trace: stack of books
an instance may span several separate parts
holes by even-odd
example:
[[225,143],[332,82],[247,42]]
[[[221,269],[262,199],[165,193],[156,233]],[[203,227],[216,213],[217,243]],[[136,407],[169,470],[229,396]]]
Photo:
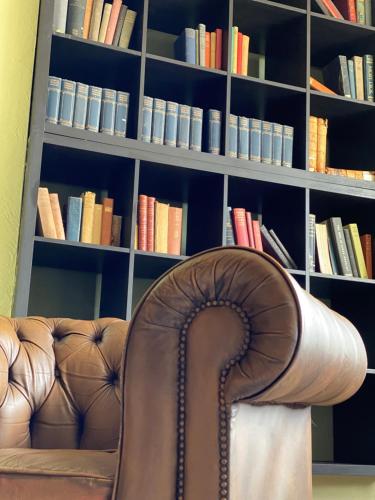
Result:
[[175,55],[176,59],[205,67],[219,70],[223,69],[223,30],[219,28],[212,32],[206,31],[206,25],[201,23],[197,29],[191,28],[185,28],[175,42]]
[[345,19],[345,20],[364,25],[372,25],[372,7],[371,0],[315,0],[322,12],[329,16],[339,19]]
[[102,0],[55,0],[54,7],[53,31],[59,33],[66,33],[78,37],[127,49],[130,41],[136,19],[137,13],[126,6],[122,4],[122,0],[113,0],[111,4]]
[[316,223],[316,216],[310,213],[310,226],[309,230],[310,238],[310,262],[311,270],[315,272],[315,245],[319,269],[321,273],[332,275],[341,275],[350,277],[373,278],[373,236],[370,234],[359,235],[358,226],[356,223],[351,223],[344,226],[340,217],[332,217],[320,223]]
[[229,121],[229,156],[233,158],[237,158],[261,162],[279,166],[292,167],[294,129],[290,126],[273,123],[267,121],[230,114]]
[[101,204],[95,203],[96,194],[89,191],[82,194],[81,197],[69,196],[66,211],[66,220],[64,225],[59,198],[57,193],[49,193],[48,188],[39,186],[38,191],[37,209],[38,215],[38,234],[44,237],[65,240],[102,245],[121,246],[121,236],[122,216],[113,215],[114,199],[104,197]]
[[140,195],[139,194],[136,232],[135,239],[135,249],[138,250],[176,255],[181,255],[182,228],[183,208],[176,206],[172,206],[168,203],[163,203],[150,196]]
[[129,93],[112,89],[108,89],[60,78],[50,75],[48,83],[48,96],[46,120],[53,124],[57,124],[80,129],[86,129],[93,132],[98,132],[121,137],[126,137],[128,115],[129,97]]
[[264,251],[275,258],[285,267],[291,269],[297,269],[297,265],[273,229],[269,230],[262,223],[262,218],[261,214],[255,214],[248,211],[244,208],[234,208],[228,207],[228,211],[226,227],[226,245],[238,245],[258,249],[256,250]]
[[244,75],[248,75],[249,48],[250,44],[250,37],[240,32],[237,26],[233,26],[231,30],[231,72],[235,74]]

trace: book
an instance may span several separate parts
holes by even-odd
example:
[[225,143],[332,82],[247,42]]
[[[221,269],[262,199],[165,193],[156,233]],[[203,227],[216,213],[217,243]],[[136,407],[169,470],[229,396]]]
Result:
[[341,13],[345,19],[353,22],[357,22],[355,0],[333,0],[334,3]]
[[104,88],[102,90],[102,102],[101,106],[100,127],[100,132],[110,135],[114,135],[115,118],[116,104],[116,90]]
[[292,269],[298,269],[298,267],[296,263],[290,254],[277,235],[273,229],[270,229],[269,232],[270,236],[274,239],[275,243],[277,244],[281,251],[285,256],[288,262],[288,267]]
[[87,114],[86,129],[93,132],[98,132],[99,130],[100,116],[102,96],[102,88],[94,86],[89,86],[89,88]]
[[243,42],[243,34],[240,32],[238,32],[237,47],[237,66],[236,73],[238,74],[242,74],[242,62]]
[[225,235],[226,246],[234,246],[235,244],[235,240],[233,227],[232,216],[232,209],[231,207],[227,207],[226,228],[225,233],[226,237]]
[[60,104],[59,113],[59,124],[66,126],[72,127],[73,123],[74,106],[75,98],[76,86],[76,82],[66,79],[62,79],[61,90]]
[[369,101],[374,102],[374,59],[373,55],[367,54],[363,56],[363,64],[364,94],[364,98]]
[[121,34],[119,41],[119,47],[126,49],[130,48],[129,47],[131,37],[134,27],[137,15],[137,12],[130,9],[127,9]]
[[261,160],[263,163],[270,164],[272,163],[272,123],[267,121],[262,121],[262,127],[261,150]]
[[359,277],[358,269],[357,266],[353,247],[349,229],[350,228],[346,227],[343,228],[345,240],[348,251],[349,258],[351,267],[353,274],[354,277]]
[[231,54],[231,59],[232,63],[231,68],[231,72],[235,74],[237,73],[237,61],[238,41],[238,27],[233,25],[232,29],[232,33]]
[[59,197],[57,193],[50,193],[49,195],[50,201],[53,217],[56,234],[57,239],[65,240],[65,232],[62,217],[61,208],[59,200]]
[[366,267],[368,279],[372,279],[373,277],[372,262],[372,238],[371,234],[365,234],[360,236],[360,240]]
[[293,164],[293,150],[294,130],[293,126],[283,125],[283,132],[282,155],[282,166],[292,168]]
[[332,270],[333,275],[337,275],[341,274],[340,270],[339,269],[338,259],[335,252],[333,243],[333,239],[330,234],[329,226],[329,222],[328,220],[323,222],[323,224],[327,227],[328,243],[329,256],[331,264]]
[[201,66],[205,66],[206,65],[205,60],[205,47],[206,37],[205,32],[206,34],[206,28],[205,24],[200,23],[198,26],[198,30],[199,50],[198,48],[199,54],[199,63],[197,63]]
[[70,241],[74,241],[78,242],[80,238],[81,219],[82,211],[82,198],[78,197],[68,196],[67,213],[67,221],[66,226],[67,230],[66,239]]
[[111,246],[117,246],[117,247],[121,246],[121,238],[122,220],[122,216],[117,215],[113,215],[112,219],[111,236]]
[[85,10],[83,25],[83,37],[84,39],[88,39],[90,26],[93,8],[93,1],[95,0],[87,0]]
[[319,91],[333,95],[336,95],[336,93],[334,92],[329,88],[324,85],[314,78],[310,76],[310,80],[309,78],[311,89]]
[[261,120],[253,118],[249,118],[249,160],[261,162]]
[[177,131],[178,109],[179,106],[177,102],[167,101],[166,104],[165,132],[164,144],[169,146],[176,147],[177,143]]
[[102,222],[102,218],[103,206],[104,205],[95,203],[94,208],[94,218],[93,222],[92,241],[93,244],[100,245],[101,243]]
[[340,217],[332,217],[328,220],[329,232],[329,236],[332,240],[333,246],[337,260],[340,274],[347,276],[354,276],[351,269],[349,257],[345,241],[341,219]]
[[252,216],[251,212],[247,211],[245,213],[247,229],[248,233],[249,241],[249,245],[251,248],[255,248],[255,242],[253,225]]
[[86,125],[87,111],[88,103],[89,85],[78,82],[76,84],[76,90],[74,110],[73,121],[73,127],[75,128],[84,130]]
[[166,101],[158,98],[154,98],[153,102],[152,125],[152,131],[151,142],[155,144],[164,144],[165,120],[166,105]]
[[244,208],[233,208],[232,212],[233,214],[233,221],[235,233],[236,240],[236,244],[242,246],[249,247],[249,238],[247,229],[246,212]]
[[354,65],[355,78],[356,86],[356,98],[360,100],[364,100],[364,88],[363,67],[363,58],[359,56],[355,56],[352,58]]
[[216,34],[216,45],[215,64],[215,68],[221,70],[222,68],[222,43],[223,33],[222,29],[219,28],[215,30]]
[[148,196],[140,194],[138,198],[138,213],[137,217],[138,229],[138,249],[142,251],[147,251],[147,238],[148,216],[147,212],[148,208]]
[[328,239],[328,230],[326,225],[322,223],[316,223],[315,227],[316,231],[316,245],[319,265],[320,273],[332,275],[333,273],[329,254]]
[[308,230],[309,232],[308,245],[309,243],[308,251],[309,249],[308,259],[309,265],[309,269],[311,272],[315,272],[316,265],[315,260],[315,253],[316,235],[315,226],[316,222],[316,218],[315,214],[309,214],[309,220],[308,222],[309,226]]
[[112,7],[108,24],[107,31],[106,31],[104,43],[111,45],[112,45],[119,16],[122,4],[122,0],[113,0],[112,5]]
[[287,259],[274,240],[267,229],[263,224],[260,228],[262,240],[263,247],[266,252],[280,262],[285,268],[289,268],[289,263]]
[[100,26],[98,41],[104,44],[109,22],[112,8],[112,4],[106,3],[104,5],[103,13]]
[[189,146],[190,150],[196,151],[200,152],[202,148],[202,140],[203,118],[203,109],[196,107],[191,107],[190,131],[189,142]]
[[147,196],[147,219],[146,242],[146,250],[154,253],[154,240],[155,232],[154,234],[155,218],[155,197]]
[[361,278],[368,278],[367,270],[366,266],[363,252],[362,248],[357,224],[352,223],[343,227],[349,229],[351,239],[355,257],[358,273]]
[[197,29],[195,29],[195,60],[197,65],[199,65],[199,53],[200,55],[199,48],[199,30]]
[[113,198],[105,197],[102,202],[103,207],[102,210],[102,215],[101,238],[101,245],[111,245],[112,225],[113,212],[114,202]]
[[92,239],[94,218],[94,212],[95,198],[96,196],[94,192],[87,191],[81,195],[82,199],[82,211],[81,234],[80,241],[83,243],[92,243]]
[[46,120],[53,124],[58,124],[61,93],[62,79],[54,76],[49,76],[48,81],[48,94],[47,103]]
[[176,59],[192,64],[197,64],[196,55],[196,43],[195,30],[192,28],[185,28],[177,39],[174,46],[175,54]]
[[181,255],[182,226],[182,208],[178,207],[172,207],[170,206],[168,210],[168,236],[167,243],[168,241],[167,253],[171,255]]
[[348,60],[348,66],[349,82],[350,86],[351,96],[353,99],[356,99],[356,88],[355,73],[354,64],[353,60],[349,59]]
[[66,24],[66,33],[72,35],[82,38],[83,34],[83,27],[84,19],[86,4],[86,0],[69,0],[68,5],[67,17]]
[[252,222],[254,237],[255,250],[256,249],[260,251],[263,251],[263,242],[262,242],[260,226],[261,226],[260,222],[261,221],[257,219],[253,219]]
[[317,171],[317,160],[318,138],[318,117],[310,116],[309,119],[309,171]]
[[356,11],[357,23],[364,25],[366,24],[366,17],[365,0],[356,0]]
[[143,119],[142,126],[142,141],[147,142],[151,142],[152,125],[153,103],[153,97],[143,96],[143,111],[142,115]]
[[248,160],[249,158],[249,118],[241,116],[238,119],[238,158]]
[[39,234],[44,237],[51,238],[57,238],[57,234],[52,210],[48,188],[44,187],[38,187],[37,205],[38,225]]
[[326,163],[326,154],[327,138],[328,120],[323,118],[318,118],[318,131],[317,150],[316,171],[318,172],[325,173]]
[[237,152],[238,144],[238,116],[234,115],[235,114],[230,114],[229,117],[229,147],[228,156],[232,158],[237,158],[238,150]]
[[117,47],[119,44],[119,42],[127,11],[128,7],[125,5],[121,5],[121,7],[115,31],[113,40],[112,45]]
[[180,103],[178,111],[177,134],[177,147],[184,149],[189,149],[190,130],[190,126],[191,112],[190,106],[181,104]]
[[220,153],[221,131],[221,111],[213,109],[209,109],[207,115],[208,127],[207,125],[208,133],[208,141],[207,148],[208,152],[212,154],[219,155]]
[[339,55],[323,68],[323,72],[325,84],[335,92],[338,94],[343,95],[350,98],[351,96],[348,70],[347,59],[345,55]]
[[168,230],[169,208],[169,204],[163,203],[156,201],[155,204],[155,252],[162,253],[168,253]]
[[242,60],[241,73],[239,74],[246,76],[248,75],[248,65],[249,57],[250,37],[247,35],[243,35],[242,40]]
[[210,68],[214,69],[215,68],[216,56],[216,32],[211,32],[210,35]]
[[121,91],[117,91],[116,96],[115,122],[114,127],[114,135],[120,137],[126,137],[127,129],[128,117],[129,97],[130,97],[128,92]]
[[282,166],[282,154],[283,132],[283,126],[277,123],[273,123],[272,126],[272,164],[278,166]]
[[211,36],[210,38],[210,33],[206,31],[205,34],[205,67],[209,68],[210,66],[210,59],[211,49],[210,42]]
[[372,4],[371,0],[365,0],[365,14],[366,24],[370,26],[372,26]]
[[53,32],[64,33],[66,32],[67,15],[68,7],[68,0],[54,1],[53,25]]
[[324,14],[328,15],[337,19],[344,19],[343,15],[340,12],[335,5],[331,0],[315,0],[317,4],[320,8]]
[[94,0],[90,26],[89,33],[89,39],[93,41],[98,41],[99,37],[100,26],[101,22],[102,14],[104,6],[104,0]]

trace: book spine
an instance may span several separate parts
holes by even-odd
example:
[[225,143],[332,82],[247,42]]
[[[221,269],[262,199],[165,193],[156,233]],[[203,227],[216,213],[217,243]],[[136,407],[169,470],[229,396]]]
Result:
[[65,233],[63,224],[60,204],[59,199],[59,197],[57,193],[50,193],[49,195],[50,201],[53,217],[56,234],[57,239],[65,240]]
[[126,15],[127,10],[127,6],[126,5],[122,5],[120,11],[120,12],[116,26],[116,27],[112,44],[114,46],[118,46]]
[[215,64],[215,68],[221,70],[222,68],[222,49],[223,37],[223,33],[222,29],[218,28],[217,30],[216,28],[216,45]]
[[293,127],[287,125],[283,125],[283,139],[282,162],[282,166],[289,167],[289,168],[293,167],[293,149],[294,131]]
[[348,226],[350,233],[353,247],[357,266],[358,271],[361,278],[368,278],[368,276],[365,261],[358,230],[357,224],[349,224]]
[[216,59],[216,32],[211,32],[210,37],[210,68],[215,69]]
[[38,190],[37,200],[38,220],[39,232],[43,237],[52,238],[57,238],[56,228],[54,220],[48,188],[43,187],[39,187]]
[[237,66],[236,73],[241,75],[242,73],[242,62],[243,42],[243,35],[240,31],[238,34],[237,49]]
[[196,151],[200,152],[202,148],[202,140],[203,118],[203,109],[196,107],[191,107],[190,133],[189,142],[189,146],[190,150]]
[[196,41],[195,36],[195,30],[191,28],[186,28],[184,32],[184,38],[183,36],[185,47],[185,61],[192,64],[196,64],[197,63],[196,58],[196,49],[195,45]]
[[146,246],[146,250],[154,253],[154,240],[155,234],[154,230],[155,222],[155,197],[147,197],[147,223]]
[[142,128],[142,141],[151,143],[152,124],[153,106],[153,97],[144,96],[143,101],[143,110],[142,117],[143,115]]
[[112,89],[108,89],[104,88],[102,91],[102,102],[101,111],[100,128],[100,132],[110,135],[114,135],[115,116],[116,104],[116,91]]
[[168,214],[168,246],[167,250],[168,254],[173,255],[181,255],[182,226],[182,208],[176,207],[169,207]]
[[106,34],[108,27],[110,17],[112,8],[112,4],[106,3],[104,4],[103,15],[101,21],[98,40],[100,43],[104,43]]
[[89,39],[93,41],[98,41],[99,37],[100,26],[101,22],[102,14],[104,6],[104,0],[94,0],[93,8],[89,32]]
[[67,15],[68,9],[68,0],[58,0],[60,1],[55,0],[54,4],[53,25],[53,32],[64,33],[66,32]]
[[364,87],[365,99],[369,101],[374,102],[374,70],[373,55],[368,54],[363,56],[364,74],[364,83],[365,83]]
[[348,69],[347,60],[346,56],[340,55],[338,56],[340,65],[341,79],[342,89],[343,95],[350,98],[351,97],[350,86]]
[[83,26],[83,37],[84,39],[88,39],[91,20],[93,8],[93,0],[87,0],[85,10]]
[[296,263],[279,238],[273,229],[272,228],[269,232],[270,235],[286,258],[288,262],[288,267],[292,269],[298,269],[298,267]]
[[111,12],[107,29],[105,37],[104,43],[111,45],[112,45],[118,20],[119,17],[122,4],[122,0],[113,0]]
[[158,98],[154,98],[153,110],[152,121],[152,133],[151,142],[155,144],[164,144],[165,123],[166,101]]
[[210,33],[206,31],[205,34],[205,67],[210,67],[210,55],[211,51],[210,40],[211,40]]
[[355,277],[359,277],[358,271],[356,263],[354,251],[351,239],[350,234],[349,228],[345,227],[343,229],[346,245],[347,246],[350,263],[354,278]]
[[102,204],[103,205],[102,212],[102,218],[101,241],[101,245],[111,245],[112,224],[113,212],[114,200],[111,198],[104,198]]
[[365,1],[363,0],[356,0],[356,9],[357,23],[364,25],[366,24],[366,16]]
[[98,132],[99,130],[100,115],[102,95],[102,88],[94,86],[90,86],[89,89],[88,101],[86,129],[93,132]]
[[366,267],[368,279],[372,279],[373,277],[372,264],[372,236],[369,234],[365,234],[360,236],[360,239]]
[[354,99],[356,99],[356,90],[355,75],[354,64],[353,60],[348,60],[348,67],[349,81],[350,85],[351,97]]
[[178,114],[177,137],[177,147],[184,149],[189,149],[190,126],[190,122],[191,112],[190,106],[179,104]]
[[248,69],[249,49],[250,39],[248,35],[243,35],[242,48],[242,61],[241,74],[245,76],[249,75],[248,74]]
[[334,246],[333,239],[331,236],[330,231],[328,231],[328,227],[326,223],[324,225],[326,226],[327,230],[327,239],[328,243],[329,257],[332,269],[332,274],[336,275],[340,274],[339,270],[339,266],[337,260],[336,253],[334,249]]
[[367,25],[372,26],[372,4],[371,0],[365,0],[365,21]]
[[117,215],[113,215],[112,219],[111,238],[111,246],[121,247],[121,238],[122,220],[122,216]]
[[130,42],[131,37],[134,27],[137,15],[137,12],[136,12],[132,10],[128,9],[125,18],[124,23],[119,42],[119,47],[126,49],[128,49]]
[[103,208],[102,204],[99,204],[95,203],[94,210],[94,220],[93,224],[92,243],[100,246],[101,240],[102,218],[102,212]]
[[338,217],[333,217],[329,219],[330,227],[330,235],[333,241],[335,253],[338,259],[339,271],[345,276],[353,276],[352,272],[348,252],[346,247],[345,240],[341,219]]
[[229,142],[228,153],[229,157],[233,158],[237,158],[238,150],[237,152],[238,142],[238,116],[234,115],[235,114],[230,114],[229,119]]
[[91,192],[85,192],[83,196],[83,208],[82,215],[81,232],[81,236],[80,241],[83,243],[92,243],[92,239],[94,218],[95,193]]
[[232,209],[231,207],[227,207],[226,228],[226,246],[234,246],[235,244],[234,232],[233,228],[232,217]]
[[252,222],[253,226],[254,240],[255,245],[255,249],[260,250],[258,251],[263,251],[263,247],[261,235],[260,226],[260,221],[258,220],[253,220]]
[[86,4],[86,0],[69,0],[68,6],[66,28],[66,33],[75,36],[83,38],[83,27],[84,19]]
[[272,123],[267,121],[262,121],[262,127],[261,150],[261,160],[263,163],[270,164],[272,163]]
[[326,274],[333,274],[329,252],[327,227],[325,223],[316,223],[316,245],[319,267],[320,272]]
[[249,118],[241,116],[238,119],[238,158],[248,160],[249,158]]
[[126,137],[127,129],[128,116],[129,98],[129,92],[117,91],[116,100],[115,122],[114,129],[114,135],[120,137]]
[[282,166],[282,154],[283,132],[283,127],[281,124],[273,123],[272,126],[272,164],[278,166]]
[[148,213],[147,215],[148,204],[147,195],[139,195],[138,202],[138,249],[142,251],[147,251],[147,241]]
[[85,129],[87,113],[88,102],[88,98],[89,86],[83,83],[77,82],[76,89],[75,104],[74,108],[73,127],[84,130]]
[[261,120],[256,119],[251,117],[249,120],[249,160],[260,162],[261,160]]
[[156,202],[155,205],[155,251],[161,253],[168,253],[168,219],[169,205],[167,204]]
[[318,118],[314,116],[310,116],[309,119],[309,171],[317,171],[317,158],[318,136]]
[[177,141],[177,131],[178,109],[179,106],[177,102],[167,101],[166,106],[165,131],[164,143],[169,146],[176,147]]
[[263,224],[260,228],[261,235],[263,246],[269,254],[277,259],[285,268],[289,268],[289,263],[285,256],[273,239],[264,225]]
[[309,269],[311,272],[315,272],[316,267],[315,256],[316,234],[315,225],[316,227],[316,218],[315,214],[309,214]]
[[237,61],[238,41],[238,27],[233,25],[232,30],[232,42],[231,47],[232,65],[231,72],[235,74],[237,73]]
[[200,55],[199,46],[199,30],[197,29],[193,30],[195,31],[195,62],[198,66],[199,64],[199,53]]
[[82,198],[69,196],[68,200],[67,211],[67,234],[66,236],[67,240],[79,242],[81,224],[82,206]]
[[253,225],[251,212],[247,211],[246,212],[245,214],[246,218],[247,228],[249,240],[249,245],[251,248],[255,248],[255,243]]
[[199,65],[201,66],[205,66],[205,42],[206,40],[205,35],[206,31],[206,27],[204,24],[200,23],[198,26],[199,44]]
[[235,230],[236,237],[236,241],[237,245],[249,247],[249,241],[247,228],[246,217],[246,212],[244,208],[233,208],[233,218]]
[[61,89],[60,107],[59,114],[59,124],[66,126],[72,127],[73,121],[74,110],[74,106],[76,87],[76,82],[69,80],[63,79]]
[[210,109],[208,112],[208,152],[212,154],[219,155],[220,153],[221,124],[221,113],[219,110]]
[[355,74],[356,88],[356,98],[360,100],[364,100],[364,89],[363,68],[363,58],[359,56],[354,56],[353,58]]
[[58,123],[59,115],[60,101],[61,95],[62,79],[54,76],[49,76],[48,83],[48,95],[46,116],[46,120],[51,123],[56,124]]
[[326,154],[327,136],[328,120],[323,118],[318,118],[318,133],[317,150],[317,154],[316,171],[321,173],[325,173],[326,163]]

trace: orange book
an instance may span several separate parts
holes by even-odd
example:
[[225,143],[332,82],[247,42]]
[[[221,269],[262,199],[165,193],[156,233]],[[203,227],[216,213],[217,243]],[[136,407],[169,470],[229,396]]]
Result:
[[210,32],[207,32],[206,30],[205,37],[205,67],[210,67],[210,63],[211,47],[211,39]]
[[111,198],[103,198],[102,218],[101,241],[101,245],[111,245],[111,234],[112,226],[113,208],[114,200]]
[[246,220],[248,233],[249,239],[249,245],[251,248],[255,248],[254,232],[253,229],[251,212],[247,211],[246,210],[245,216],[246,214]]
[[248,62],[249,58],[250,42],[250,37],[247,35],[242,35],[242,63],[241,74],[247,76],[248,74]]
[[312,89],[333,95],[337,95],[337,94],[327,87],[321,83],[317,80],[312,77],[310,77],[310,85]]
[[318,118],[314,116],[310,116],[309,121],[309,171],[317,171],[317,155],[318,133]]
[[93,192],[88,191],[81,194],[82,200],[82,209],[81,232],[80,241],[83,243],[92,243],[93,230],[94,218],[94,210],[96,194]]
[[147,251],[147,212],[148,204],[146,195],[139,195],[138,202],[138,249],[142,251]]
[[174,207],[169,207],[168,214],[168,254],[175,255],[181,255],[182,226],[182,208]]
[[155,216],[155,197],[150,197],[150,195],[147,199],[147,232],[146,241],[147,251],[154,252],[154,238]]
[[83,37],[84,39],[88,39],[92,14],[93,8],[93,4],[94,0],[87,0],[86,5],[84,18],[83,29]]
[[113,0],[112,7],[109,20],[106,34],[104,43],[111,45],[113,41],[113,39],[115,32],[120,11],[122,4],[122,0]]
[[237,49],[237,74],[242,74],[242,66],[243,48],[243,34],[240,32],[238,32]]
[[263,247],[261,235],[260,226],[259,220],[253,220],[252,222],[253,226],[254,240],[255,245],[255,249],[262,251],[263,251]]
[[102,222],[103,208],[102,204],[95,204],[94,209],[94,220],[93,224],[92,243],[95,244],[99,245],[101,244],[101,240]]
[[168,253],[168,234],[169,204],[157,202],[156,200],[155,205],[155,252],[162,253]]
[[65,240],[65,233],[62,219],[60,203],[59,202],[59,198],[57,193],[50,193],[49,195],[54,222],[56,231],[57,239]]
[[365,234],[360,236],[360,239],[366,267],[367,273],[369,279],[372,279],[373,275],[372,266],[372,235],[370,234]]
[[326,163],[326,156],[327,134],[328,120],[323,118],[318,118],[317,135],[317,152],[316,167],[316,171],[321,173],[325,173]]

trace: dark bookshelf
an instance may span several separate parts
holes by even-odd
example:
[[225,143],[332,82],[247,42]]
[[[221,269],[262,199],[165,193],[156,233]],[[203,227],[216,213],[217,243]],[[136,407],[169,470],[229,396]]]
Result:
[[[362,232],[374,232],[375,183],[308,171],[309,115],[329,117],[328,141],[331,159],[344,168],[372,169],[374,153],[375,104],[309,90],[309,75],[319,76],[324,65],[338,54],[361,55],[375,52],[375,28],[338,20],[322,15],[313,0],[219,0],[129,0],[128,6],[139,13],[128,50],[52,32],[53,0],[41,0],[28,155],[24,193],[17,283],[13,315],[18,316],[33,314],[88,319],[101,316],[115,316],[129,320],[141,296],[155,279],[186,257],[204,249],[225,244],[227,207],[243,207],[262,216],[265,226],[274,229],[298,265],[298,269],[289,271],[302,287],[351,320],[361,332],[368,352],[369,368],[364,386],[350,401],[332,408],[313,408],[313,473],[325,475],[375,475],[374,432],[371,404],[375,388],[375,345],[371,314],[375,300],[375,280],[326,275],[310,271],[308,249],[308,215],[314,213],[319,221],[339,215],[344,223],[357,222]],[[121,247],[103,246],[35,237],[37,188],[40,184],[58,192],[62,202],[70,195],[88,190],[115,197],[115,213],[123,216]],[[123,138],[45,123],[48,78],[50,74],[83,82],[130,92],[128,134]],[[143,95],[173,100],[180,103],[222,110],[222,152],[219,156],[141,142]],[[226,31],[234,24],[251,37],[250,76],[230,74],[230,50],[221,70],[209,69],[175,60],[172,44],[185,27],[195,27],[199,22],[206,23],[208,31],[219,27]],[[228,157],[229,113],[286,124],[294,127],[293,169]],[[176,256],[134,250],[138,194],[144,194],[185,207],[182,256]]]

